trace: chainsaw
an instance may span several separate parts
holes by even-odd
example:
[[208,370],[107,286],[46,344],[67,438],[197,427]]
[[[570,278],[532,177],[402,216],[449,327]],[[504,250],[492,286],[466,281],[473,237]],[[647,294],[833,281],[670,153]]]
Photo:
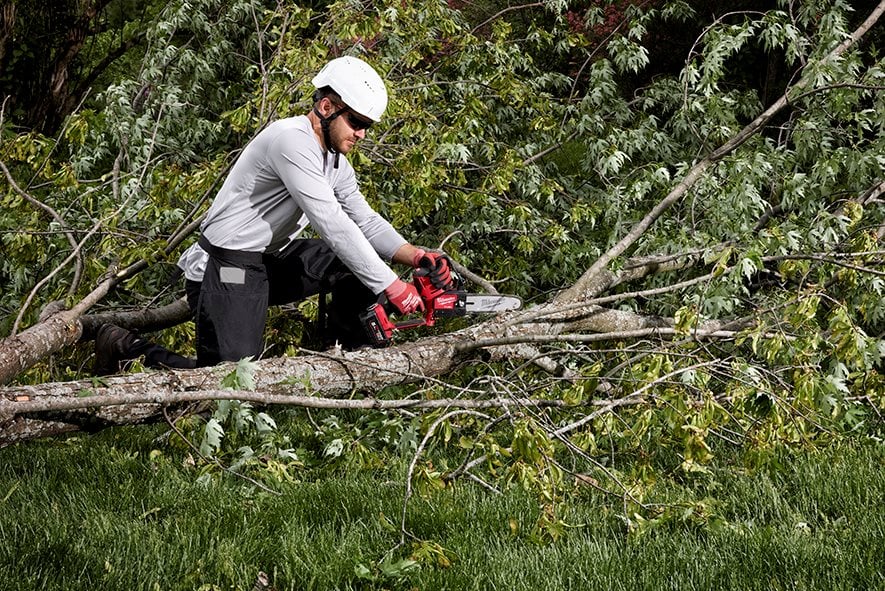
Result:
[[461,289],[462,281],[456,273],[452,272],[452,289],[442,289],[435,287],[432,283],[427,269],[421,268],[413,272],[413,283],[424,304],[423,316],[416,318],[409,318],[394,322],[389,317],[395,310],[383,295],[361,315],[360,319],[372,345],[376,347],[385,347],[391,344],[394,331],[408,330],[424,326],[432,328],[438,318],[458,317],[470,314],[497,313],[521,308],[523,302],[518,296],[506,295],[469,293]]

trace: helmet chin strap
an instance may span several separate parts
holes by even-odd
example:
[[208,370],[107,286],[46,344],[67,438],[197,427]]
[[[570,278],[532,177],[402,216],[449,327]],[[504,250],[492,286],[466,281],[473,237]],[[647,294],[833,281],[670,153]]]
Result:
[[323,116],[315,105],[313,109],[314,112],[320,120],[325,146],[327,151],[332,153],[335,155],[334,164],[334,168],[337,169],[339,165],[340,152],[333,147],[332,144],[330,130],[330,125],[332,121],[347,111],[347,106],[333,113],[327,117]]

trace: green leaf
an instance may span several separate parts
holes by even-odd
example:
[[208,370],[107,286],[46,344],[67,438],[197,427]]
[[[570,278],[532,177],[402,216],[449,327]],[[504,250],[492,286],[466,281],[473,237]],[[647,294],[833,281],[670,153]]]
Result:
[[255,386],[254,375],[258,367],[251,357],[247,357],[238,361],[233,371],[232,371],[224,377],[221,384],[222,388],[232,390],[245,390],[249,391],[254,390]]
[[379,567],[381,571],[385,576],[393,578],[400,578],[419,568],[419,564],[414,560],[406,558],[390,562],[385,561],[380,564]]
[[205,426],[202,440],[200,446],[200,452],[205,456],[212,456],[220,449],[221,443],[224,436],[224,430],[221,424],[215,418],[211,418]]

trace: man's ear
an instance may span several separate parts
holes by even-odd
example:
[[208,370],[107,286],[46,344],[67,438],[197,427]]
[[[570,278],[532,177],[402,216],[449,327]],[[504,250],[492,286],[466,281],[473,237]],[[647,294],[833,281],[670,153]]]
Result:
[[335,110],[335,106],[329,97],[324,97],[319,103],[319,109],[323,116],[323,117],[327,117],[331,115]]

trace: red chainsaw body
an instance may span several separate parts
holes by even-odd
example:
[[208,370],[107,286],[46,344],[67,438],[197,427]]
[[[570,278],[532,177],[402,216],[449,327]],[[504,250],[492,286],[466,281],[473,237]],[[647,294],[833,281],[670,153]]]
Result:
[[389,316],[396,311],[382,294],[379,301],[368,308],[360,317],[363,325],[372,345],[376,347],[385,347],[391,344],[394,331],[434,325],[437,318],[454,317],[477,313],[496,313],[520,308],[522,303],[518,296],[494,294],[495,295],[469,293],[461,289],[462,283],[460,278],[453,272],[451,289],[442,289],[434,286],[427,269],[421,268],[413,271],[413,280],[416,290],[424,305],[423,316],[393,322]]
[[419,295],[424,303],[424,312],[422,317],[393,322],[384,304],[380,302],[372,305],[361,316],[362,323],[373,345],[377,347],[388,346],[391,342],[394,331],[434,325],[436,318],[460,316],[466,313],[466,292],[459,289],[445,290],[434,287],[426,274],[416,271],[413,276],[413,282]]

